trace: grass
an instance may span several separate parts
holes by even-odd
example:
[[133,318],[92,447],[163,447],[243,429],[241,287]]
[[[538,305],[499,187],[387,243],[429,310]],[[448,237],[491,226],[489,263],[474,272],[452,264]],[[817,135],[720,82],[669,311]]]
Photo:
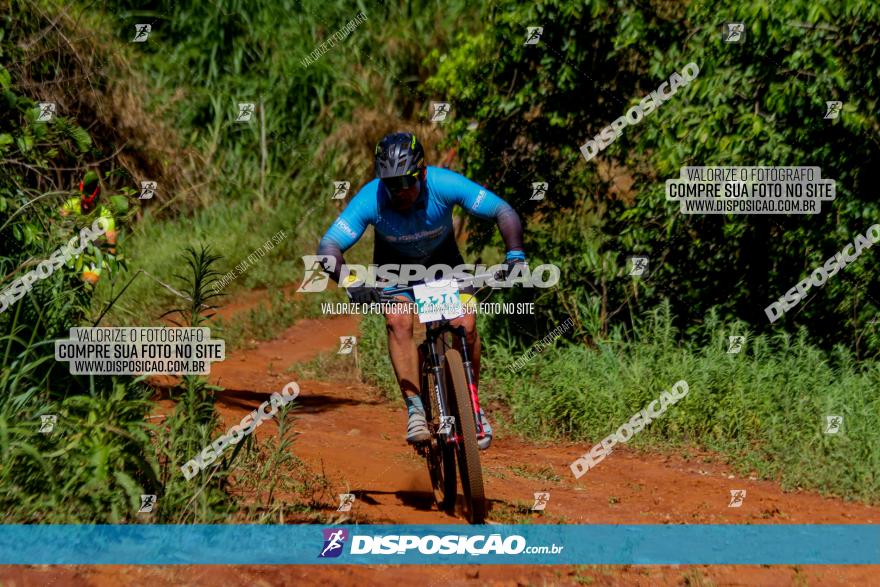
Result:
[[293,414],[295,403],[279,410],[277,415],[278,431],[276,435],[266,440],[262,446],[248,450],[237,470],[234,481],[234,492],[249,496],[246,509],[257,522],[272,522],[290,513],[300,517],[305,515],[320,516],[319,510],[328,508],[332,505],[333,497],[330,493],[330,481],[323,475],[311,471],[304,462],[293,454],[293,437],[295,420]]
[[362,364],[361,368],[363,381],[380,389],[386,398],[392,401],[402,401],[399,390],[388,353],[384,317],[370,314],[363,317],[360,324],[360,330],[359,347],[361,351]]
[[[150,427],[145,422],[149,391],[140,386],[118,382],[106,389],[54,401],[43,391],[13,408],[5,402],[0,407],[0,495],[3,523],[83,523],[93,521],[115,522],[136,521],[141,493],[157,493],[158,464],[148,456],[152,454]],[[56,427],[50,434],[38,433],[41,413],[58,415]]]
[[[597,342],[597,348],[559,344],[555,350],[547,349],[514,375],[506,368],[521,352],[492,337],[481,317],[480,330],[483,337],[482,400],[509,406],[512,430],[537,441],[572,440],[583,442],[584,453],[683,378],[689,383],[690,393],[628,442],[637,450],[685,450],[688,445],[719,452],[739,475],[778,480],[786,490],[804,488],[874,504],[880,500],[880,397],[869,392],[880,388],[880,363],[858,362],[846,351],[838,348],[831,355],[811,345],[805,336],[752,336],[743,324],[722,324],[712,315],[707,316],[702,330],[683,341],[662,306],[644,320],[631,340],[617,334]],[[396,386],[387,354],[382,317],[370,316],[361,322],[362,380],[383,389],[392,400]],[[825,415],[844,415],[844,431],[838,435],[823,434]],[[730,334],[747,332],[746,348],[739,354],[727,354],[727,338]],[[525,476],[540,474],[534,470],[514,472]]]
[[[149,391],[139,382],[113,380],[107,384],[60,376],[37,346],[85,317],[94,317],[133,279],[103,323],[149,325],[180,299],[166,288],[184,269],[178,253],[207,239],[221,257],[216,266],[224,274],[282,229],[290,235],[226,288],[229,295],[260,286],[273,290],[267,303],[217,326],[231,348],[274,337],[299,318],[317,315],[317,303],[340,294],[330,293],[293,301],[277,290],[302,276],[301,255],[313,253],[319,237],[341,207],[328,198],[332,180],[346,178],[356,187],[368,179],[371,141],[394,125],[418,127],[423,95],[408,87],[421,78],[425,53],[435,47],[440,55],[454,41],[446,31],[468,32],[451,23],[469,22],[467,3],[419,2],[370,8],[367,23],[307,70],[298,59],[357,12],[346,2],[262,2],[230,2],[219,12],[213,2],[158,3],[155,12],[163,21],[150,45],[113,44],[114,18],[139,8],[134,2],[110,1],[108,11],[88,10],[88,25],[78,28],[109,39],[88,53],[117,55],[132,76],[111,85],[133,84],[149,103],[131,102],[142,115],[120,126],[143,129],[144,137],[96,133],[104,152],[90,151],[71,161],[46,154],[58,168],[74,169],[105,158],[121,144],[132,144],[141,169],[182,169],[181,193],[162,184],[154,204],[137,203],[139,222],[122,230],[119,248],[129,267],[100,281],[91,308],[69,315],[60,301],[22,328],[18,312],[41,314],[35,297],[19,304],[6,341],[0,403],[0,459],[0,501],[9,519],[19,521],[130,521],[139,492],[162,487],[159,512],[167,520],[219,521],[235,506],[220,482],[203,491],[172,478],[177,462],[212,439],[217,422],[188,412],[211,412],[210,397],[195,397],[158,426],[142,425],[150,409]],[[522,351],[498,339],[481,316],[484,339],[484,400],[509,406],[513,429],[532,438],[580,440],[586,450],[681,378],[689,382],[691,393],[629,442],[639,449],[697,444],[725,455],[739,471],[780,480],[786,488],[803,487],[871,502],[880,500],[880,398],[880,368],[876,362],[857,363],[847,351],[822,352],[801,336],[748,336],[744,353],[726,354],[727,335],[749,333],[743,324],[722,324],[712,315],[687,339],[673,328],[668,313],[661,308],[627,334],[617,331],[588,348],[558,342],[513,376],[506,368]],[[252,513],[265,521],[289,512],[308,513],[313,503],[277,505],[272,492],[322,486],[320,478],[309,478],[281,438],[267,454],[248,453],[240,486],[270,487]],[[365,316],[359,343],[362,378],[400,402],[386,347],[382,317]],[[297,376],[353,376],[351,359],[330,353],[295,368]],[[242,95],[259,101],[264,118],[247,127],[229,123],[230,110]],[[54,14],[43,1],[47,13],[35,19],[24,2],[14,6],[35,37],[53,38]],[[48,411],[59,413],[58,436],[38,436],[35,423]],[[824,415],[844,415],[844,433],[829,436],[820,432]],[[370,251],[368,238],[347,255],[349,262],[363,262]],[[17,178],[34,191],[54,174],[47,172],[37,178]],[[62,71],[61,78],[89,78],[56,66],[48,59],[45,70]],[[79,106],[87,121],[96,111],[87,99]],[[550,477],[545,470],[524,468],[516,474]],[[515,518],[523,508],[510,505],[497,513]],[[296,472],[293,480],[272,476],[285,467]],[[206,171],[198,174],[174,159],[186,160]],[[74,178],[65,176],[54,188],[67,190]],[[387,29],[397,31],[393,44],[384,42]],[[20,37],[3,48],[29,46]],[[194,380],[187,383],[201,395],[206,389]],[[166,139],[173,128],[183,144]],[[109,99],[101,107],[113,112],[116,101]],[[74,295],[59,279],[56,289]],[[50,135],[46,144],[64,144]]]
[[523,478],[540,481],[550,481],[555,483],[561,481],[561,477],[554,473],[552,468],[548,466],[541,467],[533,465],[518,465],[516,466],[511,466],[510,469],[513,473]]
[[353,354],[341,355],[334,351],[319,354],[309,361],[301,363],[295,363],[286,369],[285,373],[291,373],[296,380],[348,381],[353,382],[360,378]]
[[[702,330],[682,341],[662,306],[641,323],[631,341],[618,336],[598,342],[596,350],[572,345],[543,353],[515,375],[504,368],[514,358],[507,346],[485,338],[485,396],[509,404],[515,429],[534,438],[583,440],[585,450],[615,430],[681,378],[689,382],[690,393],[628,442],[637,447],[674,446],[693,443],[724,454],[738,472],[781,481],[785,489],[803,487],[871,502],[880,500],[880,397],[867,391],[880,388],[880,366],[875,362],[857,363],[849,353],[839,348],[830,355],[811,345],[804,336],[748,336],[745,350],[738,354],[727,354],[727,335],[748,331],[743,324],[722,324],[712,315],[707,316]],[[844,415],[845,434],[823,434],[824,415]]]
[[[157,325],[166,309],[186,303],[169,288],[188,293],[177,278],[189,269],[179,253],[206,241],[221,258],[214,267],[224,274],[282,229],[290,235],[225,289],[229,294],[257,287],[275,288],[295,282],[303,272],[299,256],[313,253],[319,237],[341,207],[330,199],[331,181],[346,177],[359,186],[369,176],[371,147],[386,125],[404,124],[375,86],[395,86],[392,77],[417,70],[427,50],[452,42],[447,33],[469,8],[465,2],[371,7],[368,23],[313,67],[301,68],[298,59],[358,12],[348,3],[273,1],[217,3],[197,0],[186,5],[161,0],[145,11],[140,3],[114,0],[99,7],[86,3],[12,1],[9,12],[17,17],[0,23],[0,78],[4,106],[0,210],[25,211],[9,229],[1,228],[0,263],[5,275],[32,259],[46,258],[55,247],[43,232],[56,223],[58,201],[71,194],[87,166],[100,167],[107,181],[101,197],[126,195],[131,217],[119,224],[119,268],[104,274],[94,293],[66,270],[45,282],[0,320],[3,362],[0,374],[0,501],[4,522],[136,522],[140,493],[159,495],[153,522],[216,522],[229,519],[240,505],[228,489],[267,489],[255,509],[242,513],[248,521],[269,521],[288,512],[309,513],[322,498],[307,494],[327,484],[302,468],[285,433],[238,471],[234,451],[190,483],[180,476],[179,466],[217,436],[212,389],[202,378],[190,377],[174,392],[175,410],[158,422],[151,420],[152,390],[133,378],[68,377],[53,361],[51,340],[71,327],[89,324],[109,308],[102,325]],[[268,303],[223,326],[233,348],[249,340],[272,337],[299,318],[313,315],[322,295],[295,303],[274,291]],[[53,87],[66,115],[49,124],[34,124],[26,112],[45,87]],[[238,126],[229,122],[236,101],[258,101],[261,113],[256,124]],[[156,24],[149,43],[131,45],[129,23],[140,17]],[[143,179],[159,180],[157,197],[149,202],[133,198],[134,188]],[[38,433],[40,415],[58,414],[58,426],[51,436]],[[278,504],[279,491],[306,497],[305,503]],[[412,109],[412,99],[403,92],[396,109]],[[381,41],[389,27],[398,31],[393,45]],[[367,66],[368,57],[382,63],[382,71]],[[363,246],[349,260],[357,263],[367,251]],[[363,59],[349,48],[371,49]],[[361,121],[353,114],[357,109],[370,115]]]
[[[221,258],[217,270],[225,274],[250,255],[281,229],[289,233],[296,231],[296,235],[283,240],[223,289],[223,293],[230,294],[260,287],[276,289],[300,279],[304,271],[299,257],[314,253],[314,244],[318,239],[318,226],[297,228],[297,218],[306,212],[293,202],[278,203],[280,212],[267,219],[267,211],[254,209],[244,203],[236,203],[203,211],[191,218],[176,220],[158,220],[148,217],[136,226],[121,246],[126,251],[140,251],[129,260],[129,270],[118,275],[115,291],[134,277],[133,283],[108,316],[109,322],[118,325],[140,324],[155,321],[165,308],[176,303],[176,295],[165,287],[180,270],[177,256],[182,249],[207,241]],[[96,293],[100,303],[111,298],[114,292],[109,281],[100,284]],[[141,269],[147,274],[135,276]],[[216,235],[225,235],[221,240]]]
[[[6,393],[0,394],[0,505],[6,523],[136,523],[146,521],[215,521],[228,515],[232,502],[222,486],[222,476],[213,481],[208,477],[190,484],[184,481],[178,467],[208,442],[216,423],[213,411],[213,389],[202,377],[186,376],[180,389],[173,390],[179,402],[171,414],[160,423],[150,423],[152,389],[143,384],[143,378],[122,377],[68,376],[60,368],[52,376],[44,364],[46,344],[22,344],[23,340],[8,336],[7,354],[15,342],[22,350],[4,367],[2,384]],[[192,273],[178,285],[198,307],[211,299],[204,289],[210,282],[212,258],[208,252],[190,250],[183,263]],[[141,494],[157,494],[157,508],[148,518],[137,515]],[[42,414],[58,415],[57,428],[50,434],[40,434],[36,424]],[[194,327],[202,318],[182,307],[178,317]],[[44,321],[43,309],[38,309],[36,327]],[[224,471],[232,464],[223,462]]]
[[503,524],[528,524],[540,514],[531,511],[531,504],[527,504],[523,502],[518,502],[513,504],[498,501],[492,503],[490,514],[491,521]]
[[[200,181],[177,193],[162,193],[159,202],[145,208],[142,219],[126,234],[122,249],[128,253],[129,271],[118,276],[116,291],[141,269],[168,284],[176,271],[175,256],[181,249],[206,240],[223,259],[221,272],[232,268],[281,229],[291,235],[227,288],[227,294],[259,287],[275,288],[292,283],[302,276],[301,255],[314,254],[318,240],[343,205],[330,199],[333,180],[351,180],[351,195],[372,176],[371,152],[376,140],[385,132],[426,123],[420,99],[414,98],[408,83],[430,49],[447,47],[453,40],[448,31],[461,31],[462,16],[476,10],[464,2],[425,2],[366,7],[367,21],[316,63],[305,68],[299,60],[358,13],[359,8],[345,2],[289,1],[230,2],[219,13],[214,3],[202,0],[184,5],[163,1],[155,9],[165,25],[132,57],[128,67],[143,78],[149,108],[184,137],[179,149],[197,152]],[[107,318],[108,323],[124,325],[153,321],[174,295],[150,277],[140,275]],[[252,123],[232,123],[236,103],[246,98],[262,110]],[[119,14],[141,11],[140,4],[126,0],[113,0],[107,10]],[[97,297],[103,303],[113,297],[108,279],[98,286]],[[360,263],[368,252],[363,244],[346,259]],[[395,30],[394,43],[387,43],[387,30]],[[413,112],[411,120],[403,120],[397,112]],[[303,87],[320,88],[318,92],[302,92]]]

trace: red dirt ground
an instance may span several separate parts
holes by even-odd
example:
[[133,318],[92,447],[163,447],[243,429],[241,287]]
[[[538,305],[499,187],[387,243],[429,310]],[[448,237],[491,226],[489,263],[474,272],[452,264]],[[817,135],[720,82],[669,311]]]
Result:
[[[508,523],[530,518],[531,523],[614,523],[618,524],[699,523],[797,524],[802,523],[879,523],[880,509],[802,491],[785,493],[774,483],[735,476],[716,455],[692,450],[688,460],[677,455],[640,454],[620,448],[578,481],[570,474],[569,463],[590,447],[580,444],[538,444],[497,426],[493,448],[482,454],[486,492],[491,501],[489,523]],[[781,566],[433,566],[427,567],[377,565],[373,567],[245,566],[136,567],[130,566],[0,567],[1,585],[159,585],[383,585],[392,583],[430,585],[812,585],[819,586],[880,585],[880,566]],[[298,381],[302,389],[295,413],[295,453],[315,471],[323,471],[331,481],[333,494],[353,492],[358,497],[347,521],[363,523],[465,524],[463,519],[442,513],[432,506],[430,485],[424,463],[404,441],[405,415],[400,404],[388,402],[379,391],[356,382],[306,381]],[[216,403],[225,428],[233,425],[291,379],[285,371],[292,363],[308,361],[319,353],[338,348],[339,336],[357,333],[357,320],[349,316],[322,320],[302,320],[275,341],[260,343],[253,349],[228,353],[226,362],[214,364],[211,380],[226,387]],[[550,491],[551,498],[544,514],[526,513],[536,491]],[[728,508],[729,491],[744,488],[748,493],[741,508]],[[260,437],[276,432],[274,421],[256,431]]]

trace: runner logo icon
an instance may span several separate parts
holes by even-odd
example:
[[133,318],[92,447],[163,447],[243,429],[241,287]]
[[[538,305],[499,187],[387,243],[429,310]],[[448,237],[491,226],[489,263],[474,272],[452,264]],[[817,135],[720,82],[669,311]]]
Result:
[[340,348],[336,354],[351,354],[357,341],[355,336],[341,336],[340,339]]
[[826,416],[826,427],[824,431],[825,434],[836,434],[840,431],[843,419],[843,416]]
[[640,277],[644,277],[648,267],[649,260],[648,257],[640,256],[633,256],[629,258],[631,265],[629,276]]
[[543,27],[527,27],[527,38],[523,46],[533,45],[537,45],[543,33]]
[[151,32],[151,24],[135,24],[136,33],[134,37],[130,42],[144,42],[148,40],[149,35]]
[[346,181],[334,181],[334,193],[331,199],[344,199],[349,191],[350,186],[350,182]]
[[740,352],[744,343],[745,336],[729,336],[729,346],[727,352],[729,354],[736,354]]
[[744,23],[724,23],[723,28],[724,33],[723,40],[727,43],[742,43],[745,39],[745,27]]
[[445,102],[431,102],[431,106],[433,111],[430,121],[433,122],[441,122],[445,121],[447,116],[450,112],[450,104]]
[[827,111],[823,119],[837,119],[842,109],[843,103],[840,101],[826,101]]
[[157,188],[157,181],[141,181],[141,192],[137,199],[152,199],[156,192]]
[[349,535],[348,530],[342,529],[331,529],[322,529],[324,537],[323,548],[318,558],[336,558],[342,553],[345,541],[347,540]]
[[548,182],[532,182],[532,195],[530,200],[543,200],[546,194],[549,184]]
[[325,291],[329,280],[327,272],[335,269],[336,262],[335,258],[328,256],[305,255],[302,258],[305,268],[305,275],[297,292],[318,292]]
[[157,497],[155,494],[144,494],[140,496],[141,498],[141,504],[138,513],[151,513],[156,505]]
[[41,415],[41,426],[39,430],[40,433],[48,434],[52,433],[57,422],[57,415]]
[[39,112],[37,120],[42,122],[51,121],[56,113],[56,104],[53,102],[42,102],[38,104],[39,108]]

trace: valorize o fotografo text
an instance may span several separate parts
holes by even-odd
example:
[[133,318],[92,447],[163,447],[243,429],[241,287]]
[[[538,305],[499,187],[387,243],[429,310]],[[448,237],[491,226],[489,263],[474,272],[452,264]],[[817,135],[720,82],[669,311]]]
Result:
[[339,42],[343,41],[349,35],[361,24],[367,20],[367,17],[362,11],[357,14],[355,18],[346,23],[343,27],[336,31],[320,44],[320,46],[305,57],[301,59],[303,66],[307,67],[319,59]]
[[573,325],[572,317],[568,317],[563,323],[558,326],[546,336],[537,342],[522,356],[508,368],[515,373],[531,360],[535,355],[544,351],[547,346],[564,333],[568,331]]

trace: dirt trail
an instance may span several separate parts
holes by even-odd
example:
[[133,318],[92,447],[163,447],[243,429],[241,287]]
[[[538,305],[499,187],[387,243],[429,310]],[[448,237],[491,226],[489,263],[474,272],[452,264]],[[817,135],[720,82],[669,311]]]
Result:
[[[880,523],[880,508],[853,504],[807,492],[785,493],[774,483],[734,476],[717,458],[705,453],[686,459],[673,455],[643,455],[620,448],[578,481],[571,474],[568,463],[589,448],[582,444],[538,444],[497,426],[495,444],[482,454],[490,523],[719,523]],[[175,585],[282,585],[299,584],[368,585],[405,581],[431,585],[792,585],[880,585],[879,567],[760,567],[756,566],[622,567],[452,567],[230,567],[204,567],[77,567],[73,569],[41,568],[25,574],[19,569],[0,569],[4,584]],[[465,523],[463,519],[437,511],[432,502],[430,484],[424,463],[404,441],[405,413],[400,404],[386,401],[379,391],[356,382],[304,381],[297,381],[302,389],[295,412],[295,453],[317,472],[323,471],[330,481],[333,494],[355,492],[357,499],[347,522],[451,524]],[[227,360],[213,366],[211,379],[228,390],[218,396],[217,406],[225,428],[231,426],[293,378],[286,369],[338,348],[340,336],[357,334],[357,320],[349,316],[330,319],[301,321],[276,340],[258,344],[256,348],[228,353]],[[536,491],[550,491],[550,501],[544,514],[529,512]],[[746,489],[746,498],[740,508],[728,508],[731,489]],[[274,422],[257,429],[259,437],[275,433]]]
[[[579,480],[574,479],[568,464],[589,447],[579,444],[538,444],[499,427],[493,448],[481,454],[490,509],[489,522],[506,523],[528,520],[533,523],[880,523],[880,508],[850,504],[808,492],[783,493],[775,483],[738,478],[713,455],[697,453],[689,460],[673,455],[643,455],[620,449]],[[464,519],[436,511],[424,462],[404,442],[405,414],[400,403],[387,402],[379,391],[356,382],[298,381],[302,389],[296,414],[296,454],[317,471],[323,471],[332,482],[333,494],[353,492],[357,497],[348,522],[387,523],[461,524]],[[601,584],[681,584],[689,576],[691,584],[703,576],[720,585],[784,585],[805,579],[807,585],[880,585],[876,568],[762,567],[666,568],[652,567],[608,568],[607,572],[546,567],[496,568],[437,567],[429,568],[386,568],[378,577],[375,570],[355,567],[346,570],[313,568],[310,573],[334,584],[373,583],[381,575],[383,583],[397,579],[468,584],[577,584],[577,573]],[[211,378],[231,391],[221,396],[218,407],[225,424],[230,426],[291,379],[284,367],[338,349],[340,336],[357,334],[357,321],[350,317],[300,322],[277,340],[258,345],[256,349],[233,353],[227,361],[216,366]],[[536,491],[549,491],[552,497],[544,514],[527,512]],[[728,508],[731,489],[746,489],[747,496],[741,508]]]
[[[809,492],[783,493],[776,483],[737,477],[712,454],[691,451],[695,456],[687,460],[675,455],[644,455],[620,448],[580,479],[575,481],[568,464],[590,447],[580,444],[565,443],[541,444],[514,435],[498,425],[493,448],[481,454],[487,495],[490,499],[490,522],[509,522],[510,508],[532,505],[534,491],[549,491],[552,497],[544,514],[529,514],[534,520],[552,523],[880,523],[880,508],[848,503]],[[463,523],[463,519],[437,511],[431,504],[430,484],[424,462],[404,441],[406,419],[402,404],[386,401],[379,391],[356,382],[299,381],[301,391],[296,412],[296,455],[333,480],[339,493],[352,492],[358,496],[352,514],[365,523]],[[291,379],[285,367],[337,349],[340,336],[357,334],[357,319],[349,317],[301,321],[277,340],[260,344],[254,349],[231,353],[227,360],[213,367],[211,380],[227,388],[218,398],[218,408],[225,425],[230,427]],[[745,489],[748,495],[740,508],[728,507],[731,489]],[[266,426],[264,434],[274,433],[274,429]]]

